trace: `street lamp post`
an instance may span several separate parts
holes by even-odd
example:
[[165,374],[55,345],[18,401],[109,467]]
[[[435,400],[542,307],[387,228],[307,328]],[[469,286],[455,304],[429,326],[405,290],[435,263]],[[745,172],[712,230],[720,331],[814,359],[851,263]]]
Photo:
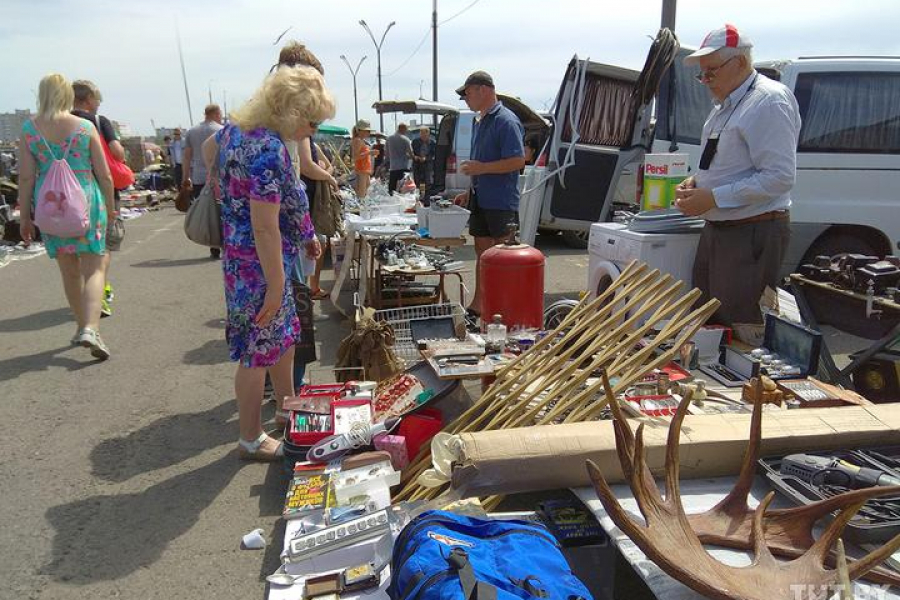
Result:
[[[371,39],[376,48],[377,68],[378,89],[379,95],[379,101],[383,100],[382,85],[381,56],[381,48],[388,31],[397,23],[393,20],[387,27],[381,37],[381,41],[376,41],[375,37],[365,20],[360,20],[359,23],[365,30]],[[379,114],[380,120],[380,129],[382,133],[384,130],[383,114]]]
[[359,121],[358,110],[357,85],[357,74],[362,63],[366,60],[367,56],[364,55],[359,61],[355,69],[351,67],[351,65],[345,55],[341,55],[340,57],[347,66],[351,73],[353,85],[354,105],[354,110],[355,118],[354,125]]

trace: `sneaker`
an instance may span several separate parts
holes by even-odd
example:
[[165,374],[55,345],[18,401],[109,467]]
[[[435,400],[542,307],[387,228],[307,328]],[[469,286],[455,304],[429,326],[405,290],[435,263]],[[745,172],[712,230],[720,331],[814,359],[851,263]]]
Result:
[[80,333],[78,342],[82,346],[90,349],[93,357],[103,360],[108,359],[111,355],[109,350],[98,333],[92,329],[84,328]]
[[101,301],[101,317],[108,317],[112,316],[112,310],[110,304],[104,297]]
[[107,303],[112,303],[115,297],[115,295],[111,284],[107,283],[104,288],[104,298]]

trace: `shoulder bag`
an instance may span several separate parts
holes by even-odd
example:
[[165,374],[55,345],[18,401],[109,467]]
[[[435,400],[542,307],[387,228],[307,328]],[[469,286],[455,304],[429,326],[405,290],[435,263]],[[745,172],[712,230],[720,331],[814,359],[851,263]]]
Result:
[[133,171],[124,162],[119,160],[112,155],[109,145],[104,136],[102,131],[99,130],[100,117],[97,115],[97,121],[98,133],[107,163],[113,180],[115,190],[123,190],[134,184],[135,178]]
[[343,218],[341,201],[339,196],[325,180],[317,182],[314,201],[312,203],[313,209],[311,218],[316,234],[331,237],[335,235],[341,235],[343,230]]
[[217,157],[209,173],[206,183],[198,196],[190,206],[185,217],[184,228],[186,236],[192,241],[198,244],[211,247],[221,247],[222,243],[221,224],[221,208],[215,193],[217,175],[218,152]]

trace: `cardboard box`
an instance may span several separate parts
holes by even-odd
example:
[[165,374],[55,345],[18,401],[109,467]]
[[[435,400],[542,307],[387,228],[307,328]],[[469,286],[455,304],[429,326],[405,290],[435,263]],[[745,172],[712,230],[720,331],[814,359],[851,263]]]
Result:
[[[611,421],[541,426],[460,434],[463,458],[453,469],[452,485],[466,496],[482,496],[585,486],[591,484],[584,463],[589,458],[598,465],[610,483],[623,482]],[[798,410],[783,410],[773,407],[765,409],[762,424],[762,455],[781,454],[811,450],[829,450],[867,446],[900,444],[900,403],[862,407],[857,406]],[[741,465],[749,436],[751,414],[719,414],[715,415],[687,415],[681,428],[680,471],[682,479],[736,475]],[[662,476],[669,419],[630,420],[633,430],[643,421],[647,462],[654,474]]]

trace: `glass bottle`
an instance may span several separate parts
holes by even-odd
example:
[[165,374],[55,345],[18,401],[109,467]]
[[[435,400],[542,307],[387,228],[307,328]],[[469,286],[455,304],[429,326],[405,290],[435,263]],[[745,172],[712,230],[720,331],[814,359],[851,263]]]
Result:
[[505,347],[507,336],[507,328],[502,322],[502,317],[499,313],[493,316],[493,322],[487,325],[486,340],[487,349],[491,352],[501,352]]

